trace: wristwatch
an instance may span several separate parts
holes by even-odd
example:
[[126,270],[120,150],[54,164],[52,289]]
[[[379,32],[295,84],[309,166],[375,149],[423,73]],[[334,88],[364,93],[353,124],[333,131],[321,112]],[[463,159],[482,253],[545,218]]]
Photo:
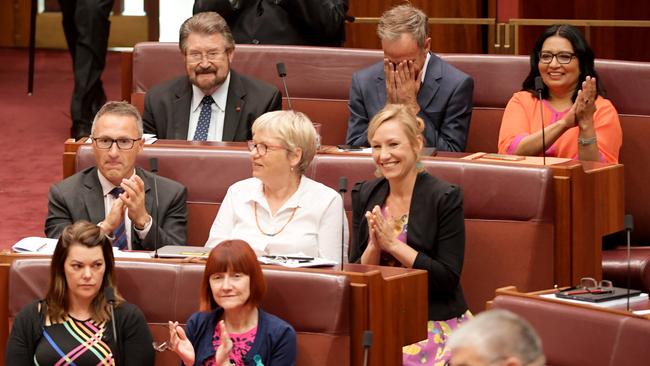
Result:
[[593,144],[597,142],[597,136],[594,136],[590,138],[586,138],[578,137],[578,144],[582,146],[587,146]]

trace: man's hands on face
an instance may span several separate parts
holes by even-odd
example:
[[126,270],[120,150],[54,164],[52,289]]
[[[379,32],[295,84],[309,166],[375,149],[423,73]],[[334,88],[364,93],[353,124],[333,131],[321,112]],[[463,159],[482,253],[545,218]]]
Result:
[[408,105],[416,115],[419,112],[420,108],[417,102],[417,97],[420,87],[421,71],[413,60],[408,60],[402,61],[396,64],[386,58],[384,61],[384,67],[387,96],[387,103]]
[[149,220],[149,216],[145,206],[145,196],[144,183],[140,177],[134,174],[131,178],[123,179],[120,185],[125,191],[119,196],[120,200],[127,209],[128,207],[128,215],[134,225],[138,228],[144,228]]

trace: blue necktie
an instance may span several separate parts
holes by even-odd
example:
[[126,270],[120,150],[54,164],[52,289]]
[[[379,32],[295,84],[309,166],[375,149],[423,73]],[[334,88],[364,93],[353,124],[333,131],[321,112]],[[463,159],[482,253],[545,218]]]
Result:
[[208,95],[205,95],[201,102],[201,106],[202,105],[197,126],[193,140],[198,141],[206,141],[208,136],[208,132],[210,124],[211,114],[211,104],[215,102],[212,97]]
[[[115,238],[113,242],[113,246],[121,250],[127,249],[128,247],[126,232],[125,219],[123,218],[119,226],[114,232],[114,236]],[[124,189],[120,187],[115,187],[108,193],[115,199],[119,199],[119,195],[124,192]]]

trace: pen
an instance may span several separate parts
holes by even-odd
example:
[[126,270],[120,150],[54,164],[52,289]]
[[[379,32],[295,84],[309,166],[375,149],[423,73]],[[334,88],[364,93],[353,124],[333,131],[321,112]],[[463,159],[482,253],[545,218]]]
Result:
[[47,243],[45,243],[43,244],[36,249],[36,252],[38,252],[47,246]]
[[314,258],[313,257],[299,256],[293,256],[273,255],[264,255],[265,258],[274,259],[282,258],[286,258],[288,260],[298,260],[300,263],[314,260]]

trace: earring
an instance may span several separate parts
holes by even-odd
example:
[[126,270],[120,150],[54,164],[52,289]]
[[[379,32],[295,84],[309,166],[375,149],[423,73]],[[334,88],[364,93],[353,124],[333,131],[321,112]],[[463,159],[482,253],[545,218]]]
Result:
[[421,162],[419,161],[418,161],[415,163],[415,167],[417,171],[421,171],[423,170],[423,166]]
[[378,178],[384,177],[383,176],[383,175],[378,167],[377,167],[374,172],[374,175]]

